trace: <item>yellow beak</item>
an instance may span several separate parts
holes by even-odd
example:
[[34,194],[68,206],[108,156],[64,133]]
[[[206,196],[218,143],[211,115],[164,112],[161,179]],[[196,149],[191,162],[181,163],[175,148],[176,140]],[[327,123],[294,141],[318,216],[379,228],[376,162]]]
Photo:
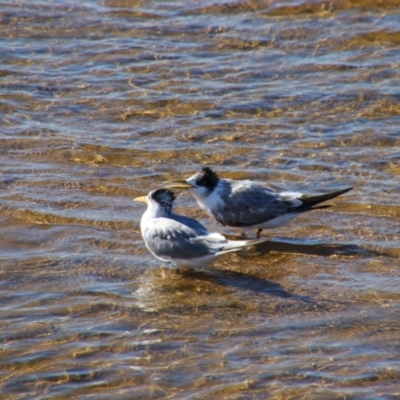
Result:
[[172,180],[165,182],[167,184],[163,186],[166,188],[171,188],[190,189],[196,187],[186,182],[186,180],[180,179],[175,179],[177,180]]
[[140,202],[148,203],[148,197],[146,196],[142,196],[140,197],[134,198],[133,201]]

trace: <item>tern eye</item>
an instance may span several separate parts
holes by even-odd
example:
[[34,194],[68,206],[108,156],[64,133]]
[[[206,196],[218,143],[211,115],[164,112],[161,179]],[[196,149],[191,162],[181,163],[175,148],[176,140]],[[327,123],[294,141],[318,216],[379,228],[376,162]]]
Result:
[[202,187],[206,186],[206,181],[204,177],[201,178],[196,180],[196,185],[199,186],[204,186]]
[[197,187],[203,187],[211,191],[217,186],[219,180],[217,174],[207,167],[203,168],[195,177],[195,182]]

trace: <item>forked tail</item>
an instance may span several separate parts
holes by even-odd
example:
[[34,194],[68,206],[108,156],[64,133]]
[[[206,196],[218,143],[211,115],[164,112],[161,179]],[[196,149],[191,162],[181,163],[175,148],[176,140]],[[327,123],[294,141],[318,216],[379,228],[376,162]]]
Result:
[[353,189],[353,186],[345,189],[321,195],[306,197],[302,197],[297,200],[302,201],[302,205],[292,209],[291,212],[298,213],[310,210],[321,209],[330,207],[330,205],[323,205],[315,207],[318,204],[326,201],[336,197],[345,193]]

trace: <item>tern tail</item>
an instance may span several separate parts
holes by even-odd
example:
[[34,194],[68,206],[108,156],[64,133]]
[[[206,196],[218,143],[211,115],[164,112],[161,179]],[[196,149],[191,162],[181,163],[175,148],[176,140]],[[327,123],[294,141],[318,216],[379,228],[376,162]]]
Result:
[[318,204],[326,201],[336,197],[345,193],[353,189],[353,186],[345,189],[321,195],[306,197],[299,198],[300,202],[301,200],[303,204],[291,210],[291,212],[296,213],[304,212],[310,210],[321,209],[330,207],[330,205],[326,205],[316,206]]
[[228,240],[228,241],[221,250],[220,252],[223,253],[233,252],[245,249],[252,246],[262,243],[270,239],[267,238],[263,238],[262,239],[258,239],[236,240]]

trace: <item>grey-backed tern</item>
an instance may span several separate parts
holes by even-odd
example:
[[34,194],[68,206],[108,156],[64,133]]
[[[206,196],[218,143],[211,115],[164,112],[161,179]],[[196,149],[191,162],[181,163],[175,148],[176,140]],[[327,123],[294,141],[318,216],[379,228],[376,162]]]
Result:
[[221,179],[209,166],[204,168],[185,180],[179,179],[166,182],[165,187],[189,189],[197,201],[200,208],[224,226],[237,227],[242,229],[242,237],[246,231],[256,228],[258,238],[262,230],[279,227],[288,223],[296,216],[302,212],[330,207],[330,205],[318,205],[318,204],[350,191],[353,187],[325,194],[313,196],[304,196],[299,192],[278,192],[261,184],[248,180]]
[[175,199],[175,195],[170,190],[163,188],[151,192],[146,196],[135,198],[134,201],[146,202],[148,206],[141,219],[140,223],[142,236],[149,251],[157,258],[162,261],[172,263],[175,267],[179,268],[183,266],[192,267],[204,267],[210,264],[218,256],[231,252],[235,252],[265,241],[267,239],[249,240],[228,240],[222,235],[218,233],[211,233],[200,223],[196,220],[188,217],[173,213],[173,203]]

